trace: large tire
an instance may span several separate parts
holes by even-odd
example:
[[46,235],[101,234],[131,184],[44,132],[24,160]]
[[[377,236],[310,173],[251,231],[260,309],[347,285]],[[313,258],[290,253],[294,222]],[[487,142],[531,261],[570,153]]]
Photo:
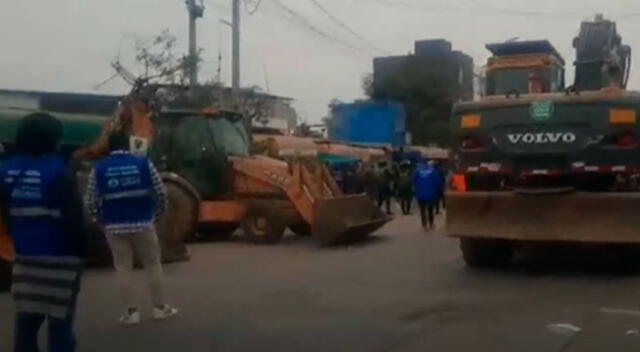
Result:
[[509,265],[513,259],[514,253],[513,249],[508,242],[489,239],[461,239],[460,246],[463,256],[464,261],[468,266],[478,268],[503,268]]
[[281,208],[271,202],[266,201],[264,202],[255,202],[250,204],[241,222],[241,226],[245,234],[254,242],[260,244],[274,244],[280,241],[286,228],[283,212]]
[[304,223],[302,224],[290,225],[289,227],[292,232],[298,236],[303,237],[308,237],[312,236],[311,226],[308,224]]
[[4,260],[0,258],[0,292],[8,291],[10,287],[11,283],[11,263]]
[[156,227],[162,251],[162,256],[163,262],[171,262],[189,260],[189,255],[185,241],[193,236],[197,229],[199,213],[199,204],[198,199],[182,186],[174,182],[169,181],[165,181],[165,185],[167,193],[168,205],[166,212],[157,222]]

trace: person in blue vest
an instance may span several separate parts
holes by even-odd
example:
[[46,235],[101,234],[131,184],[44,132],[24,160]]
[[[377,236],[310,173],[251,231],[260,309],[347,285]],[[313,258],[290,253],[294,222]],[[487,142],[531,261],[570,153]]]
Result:
[[12,275],[12,292],[16,307],[14,346],[16,352],[39,352],[38,332],[44,321],[48,320],[48,337],[49,351],[60,352],[72,352],[77,348],[73,325],[84,257],[87,245],[84,233],[82,203],[75,181],[74,173],[62,158],[56,155],[62,134],[62,123],[47,113],[35,113],[21,119],[17,132],[13,155],[2,161],[0,168],[0,206],[4,218],[8,223],[8,231],[15,247],[16,258]]
[[422,225],[424,229],[433,229],[434,225],[434,208],[442,192],[443,183],[439,174],[432,165],[430,165],[424,162],[420,162],[413,176],[413,181],[416,197],[419,205]]
[[136,281],[133,273],[134,253],[137,254],[145,270],[153,306],[153,317],[156,321],[176,316],[179,310],[166,304],[164,295],[163,276],[160,247],[154,224],[156,219],[166,210],[166,191],[158,173],[150,160],[145,157],[133,155],[129,151],[129,138],[127,134],[118,132],[111,135],[109,141],[110,156],[97,163],[89,179],[85,199],[89,212],[103,229],[112,252],[116,276],[127,310],[119,321],[126,325],[135,325],[140,323],[141,319],[139,310],[133,296],[132,287]]

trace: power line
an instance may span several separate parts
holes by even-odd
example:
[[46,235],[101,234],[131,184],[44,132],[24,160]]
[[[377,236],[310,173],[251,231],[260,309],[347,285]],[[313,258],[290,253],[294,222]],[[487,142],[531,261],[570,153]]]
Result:
[[331,42],[338,43],[347,48],[358,52],[370,54],[369,50],[355,45],[344,39],[326,32],[314,25],[303,15],[287,6],[280,0],[273,0],[273,3],[286,15],[285,18],[293,22],[299,26]]
[[226,5],[222,5],[224,4],[217,3],[211,0],[205,0],[204,2],[209,6],[216,7],[222,9],[227,10],[231,9]]
[[[578,9],[567,11],[543,11],[532,9],[521,9],[505,8],[483,3],[481,7],[465,7],[455,6],[451,4],[441,5],[432,5],[420,4],[404,0],[350,0],[357,2],[366,3],[397,8],[406,8],[414,10],[418,10],[431,13],[444,12],[456,12],[462,14],[467,14],[470,12],[482,12],[484,13],[528,17],[540,17],[562,19],[569,17],[576,17],[583,16],[582,9]],[[610,15],[627,19],[640,16],[640,12],[627,12],[623,13],[608,13]]]
[[374,45],[370,44],[367,39],[366,39],[334,15],[325,7],[317,0],[310,0],[310,2],[326,15],[329,19],[348,32],[361,41],[372,47],[375,51],[382,52],[382,50],[377,49]]
[[247,8],[249,15],[252,15],[256,13],[260,7],[261,3],[262,5],[262,0],[256,0],[256,2],[253,8],[252,9],[248,8],[248,2],[249,1],[245,0],[245,5]]

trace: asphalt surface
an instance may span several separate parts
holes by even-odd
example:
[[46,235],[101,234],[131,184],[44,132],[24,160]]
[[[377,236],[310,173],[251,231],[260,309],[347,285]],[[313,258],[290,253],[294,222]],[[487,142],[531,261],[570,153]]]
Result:
[[[116,322],[121,309],[110,269],[91,269],[86,275],[80,300],[77,327],[80,351],[182,351],[380,351],[520,351],[639,351],[640,344],[640,273],[602,269],[604,259],[590,253],[538,254],[537,258],[521,261],[508,270],[486,271],[468,269],[461,261],[456,240],[443,237],[440,230],[428,234],[420,230],[416,216],[398,218],[365,243],[355,246],[327,249],[317,248],[312,239],[288,236],[281,245],[270,247],[255,246],[239,239],[224,243],[199,243],[191,246],[191,262],[165,266],[169,301],[181,309],[181,315],[174,320],[158,323],[149,320],[149,309],[145,305],[143,325],[131,328],[120,327]],[[10,351],[13,316],[9,294],[0,294],[0,351]],[[145,291],[141,280],[139,291],[144,303]],[[554,326],[563,322],[570,326]]]

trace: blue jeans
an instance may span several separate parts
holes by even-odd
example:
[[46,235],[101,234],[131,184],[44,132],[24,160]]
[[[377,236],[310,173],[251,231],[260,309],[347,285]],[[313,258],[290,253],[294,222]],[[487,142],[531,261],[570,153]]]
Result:
[[74,352],[76,349],[76,340],[73,326],[74,322],[77,299],[77,290],[73,297],[73,302],[69,308],[67,318],[63,319],[48,317],[42,314],[34,313],[17,313],[15,320],[14,347],[14,352],[39,352],[38,339],[38,331],[45,320],[48,320],[48,352]]

